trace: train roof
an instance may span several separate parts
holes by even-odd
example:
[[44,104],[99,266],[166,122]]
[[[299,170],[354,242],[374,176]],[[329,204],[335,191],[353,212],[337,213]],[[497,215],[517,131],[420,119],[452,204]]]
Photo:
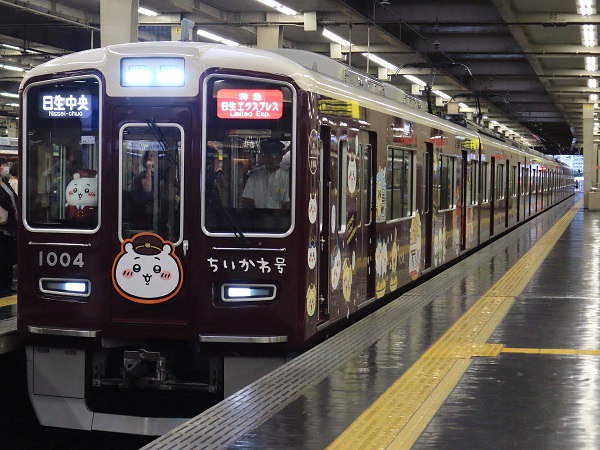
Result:
[[[95,69],[105,74],[119,73],[121,58],[136,56],[182,56],[186,58],[186,71],[192,71],[192,80],[196,74],[196,80],[207,68],[216,67],[226,69],[234,69],[275,74],[291,78],[301,88],[338,99],[358,102],[362,105],[389,114],[426,124],[431,127],[473,136],[486,136],[490,139],[496,139],[499,145],[532,154],[533,151],[520,144],[506,139],[503,146],[498,136],[490,136],[491,131],[475,126],[463,126],[428,113],[424,102],[394,86],[376,79],[351,67],[322,55],[296,49],[280,49],[264,50],[207,43],[170,41],[118,44],[66,55],[40,65],[30,70],[21,83],[22,90],[30,81],[40,76],[50,75],[56,76],[63,72],[76,72],[88,69]],[[137,95],[146,95],[170,97],[182,95],[182,88],[140,89],[121,86],[119,77],[109,77],[105,75],[107,94],[115,96],[130,96],[135,89]],[[183,95],[197,95],[199,87],[197,83],[190,83]]]

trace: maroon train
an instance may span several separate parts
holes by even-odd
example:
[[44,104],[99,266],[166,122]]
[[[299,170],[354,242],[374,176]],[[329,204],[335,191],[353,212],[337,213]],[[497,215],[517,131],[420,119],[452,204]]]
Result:
[[293,50],[273,52],[187,42],[155,42],[118,45],[65,56],[31,70],[21,85],[21,223],[19,231],[18,328],[27,345],[29,393],[42,425],[158,435],[198,412],[200,399],[210,393],[220,399],[347,325],[364,311],[390,300],[418,279],[573,194],[573,174],[564,166],[512,143],[429,115],[415,98],[323,57]]

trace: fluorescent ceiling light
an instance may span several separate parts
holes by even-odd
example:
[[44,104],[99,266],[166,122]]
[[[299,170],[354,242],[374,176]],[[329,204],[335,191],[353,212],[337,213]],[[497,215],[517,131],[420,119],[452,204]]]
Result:
[[598,44],[597,31],[597,26],[595,25],[586,24],[581,26],[581,36],[582,44],[586,47],[593,47]]
[[596,4],[595,0],[578,0],[577,3],[577,10],[578,14],[586,16],[596,14]]
[[20,106],[19,103],[7,103],[8,106],[18,107]]
[[589,101],[592,102],[596,102],[598,99],[598,94],[593,93],[595,94],[590,94],[589,97]]
[[362,55],[377,64],[390,70],[397,71],[398,67],[380,57],[373,54],[367,53],[362,53]]
[[597,57],[591,56],[587,56],[589,57],[585,57],[585,70],[588,71],[597,71],[598,69],[598,61]]
[[281,13],[288,15],[296,15],[300,13],[288,7],[283,5],[276,1],[272,0],[255,0],[276,10]]
[[468,108],[470,107],[466,104],[461,102],[460,104],[459,102],[459,107],[462,108]]
[[0,95],[3,96],[13,98],[17,98],[20,96],[17,94],[5,92],[1,92]]
[[324,28],[322,33],[323,35],[324,36],[330,40],[343,46],[349,47],[352,45],[351,42],[325,28]]
[[499,125],[499,122],[495,121],[497,120],[492,120],[491,119],[490,124],[495,125]]
[[587,86],[592,89],[594,89],[598,88],[598,80],[594,78],[589,78],[587,81]]
[[139,7],[138,9],[138,13],[143,15],[150,16],[154,17],[159,15],[159,13],[149,9],[143,7]]
[[441,91],[437,90],[432,90],[433,93],[438,96],[445,99],[451,99],[451,96]]
[[427,83],[416,77],[412,75],[404,75],[405,78],[413,82],[414,83],[424,87],[428,84]]
[[239,46],[240,44],[232,40],[227,39],[209,32],[201,29],[197,29],[197,34],[204,37],[214,41],[218,42],[231,46]]
[[19,67],[10,65],[0,64],[0,68],[1,67],[7,70],[15,71],[20,72],[24,72],[26,69]]

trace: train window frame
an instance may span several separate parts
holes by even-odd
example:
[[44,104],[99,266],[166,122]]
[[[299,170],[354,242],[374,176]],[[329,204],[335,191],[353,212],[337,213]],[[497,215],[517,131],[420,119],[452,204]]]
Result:
[[[386,209],[385,215],[387,223],[408,219],[414,217],[415,211],[415,199],[416,191],[415,187],[416,179],[415,175],[416,153],[414,149],[391,145],[387,145],[386,150]],[[407,163],[401,163],[399,172],[394,163],[399,156],[404,162],[406,158],[411,158]],[[400,201],[395,209],[394,199],[397,191]],[[400,215],[394,214],[397,208]]]
[[479,161],[475,160],[470,160],[470,193],[469,206],[477,206],[479,202],[478,200],[479,184],[479,174],[480,166]]
[[[22,194],[19,200],[23,213],[22,223],[27,231],[35,233],[88,234],[95,234],[100,230],[102,222],[102,160],[103,136],[102,132],[103,126],[103,107],[104,85],[102,78],[92,72],[73,77],[63,77],[38,81],[27,85],[23,91],[22,111],[23,123],[21,137],[23,143],[22,150],[23,154],[21,171],[24,175],[32,173],[29,162],[30,153],[34,150],[30,150],[30,134],[31,130],[29,118],[39,107],[30,109],[29,100],[31,92],[41,88],[60,85],[70,83],[80,88],[79,84],[88,80],[97,86],[97,111],[96,128],[94,133],[87,132],[84,137],[95,137],[94,144],[96,149],[94,153],[95,157],[87,163],[93,162],[92,166],[81,170],[91,170],[96,172],[97,182],[97,188],[96,222],[95,226],[88,228],[75,227],[66,225],[49,226],[49,223],[39,225],[30,218],[30,204],[35,203],[29,199],[31,189],[37,189],[29,179],[29,174],[20,181]],[[90,142],[83,142],[84,135],[82,133],[80,145],[90,145]],[[64,181],[60,189],[66,189],[68,183]],[[52,170],[49,165],[46,171]],[[55,154],[54,148],[51,155]],[[59,167],[65,166],[66,162]],[[57,204],[61,204],[60,200]]]
[[338,211],[337,218],[337,229],[339,233],[346,233],[347,217],[347,200],[348,180],[347,176],[348,172],[348,165],[349,161],[348,159],[350,142],[346,136],[339,139],[338,146],[338,156],[339,160],[338,167],[338,203],[337,207]]
[[[440,188],[439,193],[439,211],[449,211],[456,208],[456,195],[455,191],[456,187],[456,163],[457,157],[453,155],[440,154],[440,161],[439,184]],[[450,176],[444,177],[444,170],[446,167],[446,173]]]
[[362,168],[359,177],[361,181],[361,196],[362,218],[362,223],[366,226],[370,225],[372,221],[372,213],[371,215],[372,205],[372,148],[373,148],[371,143],[363,144],[361,144],[361,155],[360,159],[362,163]]
[[506,188],[505,179],[505,165],[501,163],[496,163],[496,174],[495,181],[496,187],[495,185],[496,197],[495,195],[496,200],[504,200],[506,196],[505,192]]
[[482,200],[482,204],[486,204],[490,202],[489,193],[489,173],[490,167],[489,169],[490,163],[487,161],[481,161],[481,186]]
[[[296,89],[291,83],[262,76],[250,76],[216,72],[209,74],[202,82],[202,103],[201,108],[203,120],[202,127],[202,173],[200,185],[201,195],[201,229],[205,235],[213,237],[261,237],[284,238],[290,235],[295,228],[296,214],[296,170],[297,110],[298,102]],[[228,230],[215,230],[213,226],[209,224],[209,202],[207,198],[207,173],[208,144],[214,139],[209,139],[209,130],[208,123],[210,117],[223,127],[210,127],[211,133],[218,133],[229,129],[223,125],[228,125],[231,129],[248,130],[266,130],[270,132],[269,136],[264,137],[285,141],[289,140],[289,144],[284,150],[289,151],[291,164],[289,170],[289,224],[285,224],[279,229],[275,227],[261,231],[258,225],[254,225],[254,231],[242,226],[233,218],[235,225],[230,225]],[[260,89],[281,89],[283,95],[282,108],[290,108],[289,117],[284,112],[281,118],[265,120],[258,119],[227,119],[221,118],[215,119],[217,112],[208,109],[216,99],[216,90],[215,85],[219,82],[227,83],[227,88],[248,86],[264,86]],[[269,128],[269,122],[285,124],[286,119],[290,122],[289,129]],[[251,209],[234,207],[234,213],[242,215],[246,214]],[[259,212],[263,215],[270,215],[269,208],[255,208],[254,211]],[[286,136],[279,139],[277,132]],[[257,126],[255,128],[247,128],[248,124]],[[258,127],[262,122],[263,128]],[[241,124],[241,128],[234,125]]]
[[[175,128],[179,130],[179,146],[176,150],[176,164],[179,168],[178,181],[179,210],[178,217],[174,216],[172,220],[179,219],[179,226],[177,230],[178,235],[176,240],[164,235],[158,230],[152,229],[140,229],[139,231],[156,233],[166,240],[173,243],[174,246],[179,246],[183,241],[183,222],[185,189],[184,176],[184,154],[185,130],[180,124],[174,122],[154,123],[157,128]],[[119,154],[118,209],[118,237],[121,242],[133,236],[124,236],[124,206],[123,201],[125,192],[123,183],[124,167],[123,157],[125,152],[123,145],[125,132],[126,128],[148,128],[150,135],[152,132],[152,128],[151,124],[144,122],[128,122],[123,124],[119,130],[119,145],[118,150]],[[155,181],[161,182],[158,172],[158,160]],[[162,205],[160,204],[155,206],[156,210],[160,209]],[[172,205],[177,207],[175,198]],[[160,196],[156,190],[158,201]],[[136,179],[137,174],[132,180]],[[165,152],[166,148],[161,151]]]

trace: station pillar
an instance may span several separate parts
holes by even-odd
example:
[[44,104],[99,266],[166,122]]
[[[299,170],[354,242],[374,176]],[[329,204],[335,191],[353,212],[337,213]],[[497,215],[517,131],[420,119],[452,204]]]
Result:
[[583,188],[584,196],[584,209],[590,209],[590,192],[593,196],[592,203],[592,209],[596,209],[596,196],[600,196],[600,192],[591,191],[592,186],[594,186],[599,182],[598,177],[598,170],[597,168],[599,164],[597,148],[593,141],[594,108],[594,104],[584,104],[582,113],[583,121],[583,144],[584,166],[584,184]]
[[136,42],[138,41],[138,14],[139,0],[100,0],[101,47],[114,44]]

